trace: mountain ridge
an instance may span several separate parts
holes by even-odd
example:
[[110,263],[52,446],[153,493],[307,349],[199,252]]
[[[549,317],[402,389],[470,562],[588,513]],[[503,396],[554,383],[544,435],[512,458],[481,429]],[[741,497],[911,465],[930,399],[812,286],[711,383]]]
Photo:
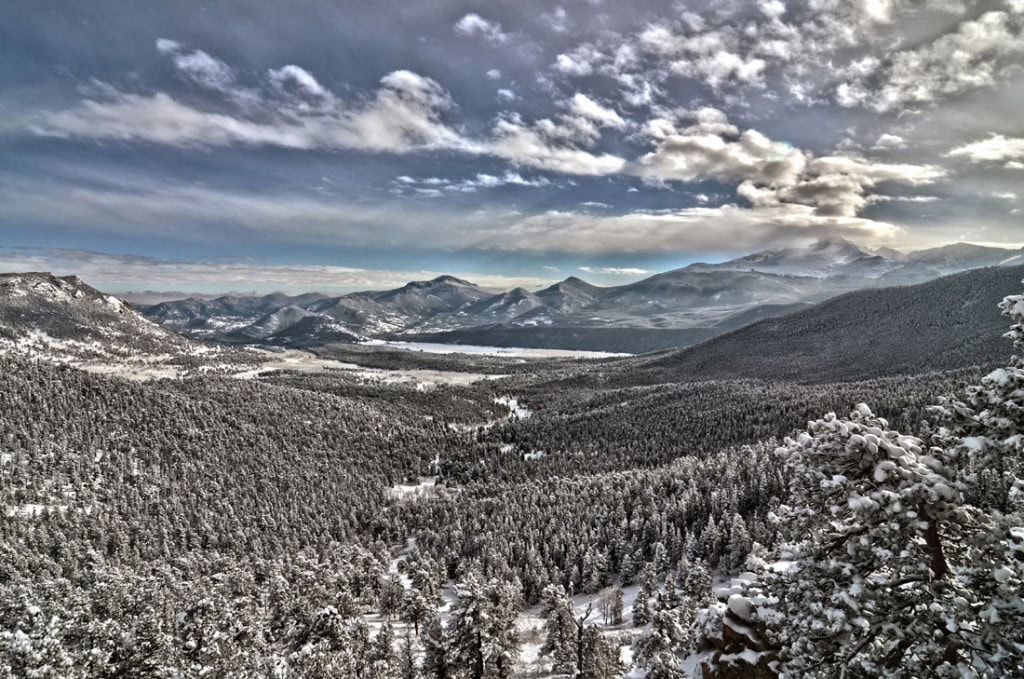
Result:
[[[229,342],[274,343],[275,334],[267,334],[258,326],[287,305],[315,314],[325,320],[314,322],[292,310],[295,321],[309,327],[302,333],[307,347],[327,342],[385,338],[414,339],[422,336],[459,338],[485,330],[491,338],[504,326],[526,341],[545,335],[547,348],[576,348],[558,345],[556,329],[574,329],[575,334],[600,327],[624,334],[613,341],[618,352],[628,343],[628,329],[695,331],[690,333],[666,333],[652,345],[650,332],[637,349],[665,349],[684,337],[705,339],[748,320],[777,315],[857,289],[915,284],[965,269],[1013,263],[1024,251],[958,243],[904,254],[891,250],[862,248],[846,239],[821,239],[807,246],[770,249],[718,263],[694,263],[623,285],[603,287],[572,276],[536,291],[521,289],[492,293],[465,279],[446,274],[389,290],[355,292],[332,297],[318,293],[292,296],[278,294],[255,297],[227,296],[210,300],[179,300],[140,308],[143,314],[167,328],[192,337]],[[326,330],[323,338],[309,332],[317,326]]]

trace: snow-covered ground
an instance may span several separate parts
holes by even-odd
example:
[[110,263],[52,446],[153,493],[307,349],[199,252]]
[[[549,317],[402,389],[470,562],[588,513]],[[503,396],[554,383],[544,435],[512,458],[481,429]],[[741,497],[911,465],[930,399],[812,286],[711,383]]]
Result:
[[383,384],[406,383],[416,384],[419,388],[431,388],[440,384],[457,385],[467,385],[478,381],[501,379],[507,375],[490,375],[479,373],[418,369],[404,369],[394,370],[364,367],[356,364],[329,359],[320,358],[311,353],[295,349],[282,352],[272,352],[261,350],[254,350],[266,354],[268,361],[258,368],[237,373],[235,377],[242,379],[250,379],[265,373],[277,370],[290,370],[308,373],[317,373],[333,370],[342,370],[369,381]]
[[370,346],[385,346],[419,352],[444,354],[457,353],[483,355],[531,358],[592,358],[592,359],[627,356],[631,354],[605,352],[513,347],[497,347],[478,345],[457,345],[451,344],[374,340],[369,340],[361,343]]
[[515,415],[517,419],[523,420],[528,419],[533,415],[532,411],[519,403],[518,399],[510,396],[504,396],[502,397],[495,398],[495,403],[508,407],[510,411],[510,414]]

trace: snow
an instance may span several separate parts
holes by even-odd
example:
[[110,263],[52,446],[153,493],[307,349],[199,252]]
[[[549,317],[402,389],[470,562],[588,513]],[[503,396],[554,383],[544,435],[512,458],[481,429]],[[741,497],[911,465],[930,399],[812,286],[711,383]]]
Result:
[[442,384],[453,385],[466,385],[485,380],[497,380],[508,376],[466,372],[419,369],[400,369],[396,370],[364,367],[356,364],[321,358],[309,352],[295,349],[291,349],[281,352],[272,352],[260,349],[254,349],[266,355],[268,361],[257,368],[236,373],[234,377],[241,379],[252,379],[266,373],[281,370],[295,371],[305,373],[321,373],[334,370],[342,371],[362,379],[369,383],[384,384],[404,383],[414,385],[422,389],[428,389]]
[[510,414],[514,415],[517,419],[522,420],[529,419],[533,415],[532,411],[519,403],[518,399],[510,396],[504,396],[493,399],[495,403],[506,406],[510,410]]
[[737,593],[729,596],[727,601],[727,605],[730,611],[739,618],[745,621],[749,621],[753,615],[754,609],[753,605],[749,599],[741,594]]
[[438,478],[435,476],[420,477],[418,484],[397,484],[388,490],[388,495],[393,499],[404,501],[412,501],[432,495],[438,490],[437,484]]
[[375,340],[370,340],[360,343],[369,346],[385,346],[419,352],[445,354],[456,353],[482,355],[534,358],[573,358],[594,359],[629,356],[632,354],[605,352],[513,347],[496,347],[480,345],[472,345]]

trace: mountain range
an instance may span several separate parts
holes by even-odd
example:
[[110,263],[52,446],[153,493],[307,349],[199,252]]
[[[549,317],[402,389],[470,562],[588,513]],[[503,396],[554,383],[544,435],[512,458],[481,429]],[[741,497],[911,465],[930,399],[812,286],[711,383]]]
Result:
[[282,294],[183,299],[138,307],[144,315],[164,328],[192,337],[227,342],[306,347],[376,338],[493,345],[640,352],[689,346],[764,318],[791,313],[834,296],[859,289],[915,284],[967,269],[1024,263],[1024,250],[1011,250],[960,243],[906,254],[891,250],[862,248],[844,239],[829,239],[808,246],[763,251],[721,263],[696,263],[622,286],[599,287],[574,276],[535,292],[520,288],[496,293],[450,275],[410,283],[394,290],[357,292],[334,297],[315,293],[293,296]]

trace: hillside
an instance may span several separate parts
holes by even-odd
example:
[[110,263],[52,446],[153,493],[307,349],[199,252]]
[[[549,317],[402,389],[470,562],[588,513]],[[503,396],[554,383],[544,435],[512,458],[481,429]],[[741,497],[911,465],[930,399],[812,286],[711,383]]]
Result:
[[25,353],[34,352],[83,358],[124,357],[183,353],[198,350],[198,344],[158,326],[133,311],[130,305],[113,296],[107,295],[91,287],[75,276],[59,277],[43,272],[0,274],[0,349]]
[[184,337],[157,325],[135,311],[132,306],[117,297],[103,293],[88,285],[76,276],[59,277],[45,272],[0,274],[0,356],[25,357],[56,363],[66,363],[94,372],[115,374],[136,379],[179,376],[193,372],[232,372],[265,360],[258,352],[222,346]]
[[784,379],[805,382],[841,381],[1004,364],[1010,349],[1004,337],[1009,321],[998,312],[997,303],[1024,278],[1024,266],[977,269],[913,286],[876,289],[848,293],[790,315],[763,320],[685,350],[627,361],[628,379],[641,383],[730,378]]

